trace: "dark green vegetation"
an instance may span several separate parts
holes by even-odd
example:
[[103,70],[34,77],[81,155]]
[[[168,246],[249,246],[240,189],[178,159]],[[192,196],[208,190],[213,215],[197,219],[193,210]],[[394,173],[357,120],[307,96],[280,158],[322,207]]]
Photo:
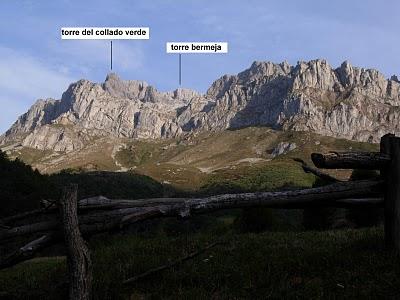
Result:
[[66,170],[56,174],[48,175],[42,175],[37,170],[33,171],[31,167],[18,159],[14,160],[9,160],[5,154],[0,151],[0,216],[12,215],[20,212],[40,208],[40,199],[58,199],[62,186],[72,183],[78,184],[79,188],[79,198],[83,198],[101,195],[112,198],[128,198],[132,199],[154,197],[162,197],[165,192],[172,192],[171,188],[164,188],[161,184],[147,176],[131,173],[95,172],[81,172],[70,170]]
[[21,211],[27,210],[31,210],[38,207],[40,199],[46,198],[48,192],[42,187],[51,185],[50,184],[47,176],[42,176],[38,171],[33,171],[30,166],[17,159],[11,162],[4,153],[0,151],[0,216],[14,214]]
[[[94,263],[94,299],[230,299],[234,298],[261,299],[269,298],[274,299],[397,299],[400,295],[400,259],[383,249],[383,228],[321,232],[285,233],[233,234],[226,226],[216,231],[187,235],[170,236],[162,235],[151,236],[133,235],[98,236],[90,242]],[[0,272],[0,283],[3,297],[14,297],[18,299],[64,299],[67,288],[66,266],[64,257],[39,258]],[[200,256],[172,269],[153,275],[134,284],[128,288],[124,288],[121,283],[125,279],[195,251],[216,240],[220,240],[226,243],[209,250]]]
[[210,175],[205,184],[202,186],[200,191],[205,194],[233,193],[246,192],[269,191],[296,188],[303,188],[312,187],[316,179],[314,175],[310,174],[305,174],[300,165],[291,160],[267,162],[253,167],[249,166],[242,167],[238,170],[237,168],[220,170]]
[[[362,299],[400,298],[400,259],[383,248],[383,231],[381,227],[354,229],[331,230],[337,218],[350,219],[345,225],[354,227],[372,225],[379,221],[369,222],[376,213],[369,211],[317,210],[304,217],[302,210],[247,209],[223,211],[186,220],[170,219],[154,220],[135,225],[118,234],[103,234],[91,238],[89,242],[94,264],[94,299],[225,299],[256,298],[327,299],[339,298]],[[348,150],[376,150],[378,146],[298,133],[278,133],[259,128],[249,128],[243,130],[197,137],[191,144],[180,142],[132,142],[116,153],[116,159],[125,166],[133,168],[128,172],[86,171],[77,167],[49,175],[42,175],[20,161],[10,161],[1,152],[0,181],[1,215],[37,207],[40,199],[57,199],[61,186],[73,182],[79,185],[79,198],[102,195],[112,198],[140,198],[184,195],[207,195],[225,193],[307,188],[323,183],[310,174],[305,174],[300,166],[291,159],[297,156],[308,161],[311,151]],[[64,253],[56,247],[43,253],[39,257],[0,272],[0,299],[65,299],[68,286]],[[200,256],[181,265],[144,279],[127,288],[122,286],[122,281],[199,249],[214,241],[224,242]],[[289,140],[296,143],[299,148],[269,161],[269,154],[277,143]],[[350,179],[369,178],[376,175],[355,171]],[[350,172],[333,170],[332,175],[348,179]],[[254,147],[263,151],[259,156],[255,156]],[[300,232],[306,228],[325,230]],[[97,160],[103,161],[103,156],[98,155]],[[110,160],[104,162],[115,167]],[[48,258],[49,253],[59,255]],[[87,165],[86,157],[80,157]],[[245,158],[261,160],[241,160]],[[307,221],[315,223],[308,226]]]
[[128,172],[124,173],[119,173],[102,171],[86,172],[63,171],[56,174],[50,175],[51,180],[58,188],[69,183],[77,183],[79,188],[78,195],[79,199],[101,195],[109,198],[116,199],[134,199],[156,197],[163,197],[164,188],[161,184],[147,176],[132,173]]

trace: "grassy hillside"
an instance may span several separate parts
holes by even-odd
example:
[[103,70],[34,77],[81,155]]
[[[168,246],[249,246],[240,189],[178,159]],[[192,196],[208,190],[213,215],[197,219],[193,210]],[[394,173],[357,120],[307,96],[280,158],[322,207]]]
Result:
[[163,185],[147,176],[132,173],[128,172],[124,173],[106,172],[107,171],[86,172],[64,171],[49,176],[52,182],[58,187],[62,186],[69,183],[74,183],[78,184],[79,190],[78,198],[86,198],[101,195],[115,199],[133,199],[157,197],[162,197],[167,190],[163,186]]
[[[379,146],[374,144],[355,142],[347,140],[321,136],[304,132],[278,131],[265,127],[250,127],[237,130],[229,130],[221,132],[207,132],[177,139],[159,140],[140,140],[109,138],[101,138],[95,139],[82,150],[69,153],[53,153],[24,148],[19,148],[9,152],[10,157],[18,157],[37,168],[43,173],[56,173],[66,168],[90,171],[132,171],[136,173],[146,175],[162,183],[166,182],[178,189],[189,191],[195,191],[204,185],[208,185],[214,175],[222,176],[231,169],[238,174],[254,167],[258,168],[277,161],[284,161],[291,162],[292,157],[299,157],[309,161],[311,152],[323,152],[335,150],[378,150]],[[276,157],[271,155],[276,146],[282,142],[296,143],[296,149],[286,154]],[[349,177],[349,171],[338,171],[332,170],[332,174],[339,177]]]
[[212,173],[207,179],[201,189],[201,193],[214,194],[234,192],[247,192],[268,191],[289,188],[306,188],[312,187],[316,179],[314,175],[305,173],[302,169],[300,165],[291,160],[279,160],[268,162],[254,166],[243,166],[239,168],[232,168],[219,170]]
[[[263,299],[397,299],[400,295],[400,259],[383,248],[383,228],[371,228],[369,229],[322,232],[286,233],[236,234],[224,229],[201,234],[173,236],[154,236],[150,237],[126,235],[123,234],[111,237],[104,235],[92,240],[90,245],[93,250],[94,270],[94,289],[95,299]],[[0,294],[3,298],[28,299],[64,299],[67,288],[65,257],[35,259],[6,270],[0,271]],[[138,282],[126,289],[120,284],[123,280],[182,256],[216,240],[225,242],[198,257],[172,269],[154,275]]]
[[59,173],[48,175],[43,175],[18,159],[14,160],[10,160],[4,153],[0,151],[0,216],[12,215],[20,212],[39,208],[41,199],[57,199],[60,195],[61,188],[70,183],[78,184],[79,190],[79,198],[91,197],[101,195],[111,198],[127,198],[131,199],[157,197],[162,197],[166,194],[172,194],[176,192],[170,187],[166,187],[151,178],[147,176],[128,172],[124,173],[118,173],[101,171],[93,172],[79,172],[75,170],[65,170]]
[[[298,232],[304,228],[301,210],[248,209],[224,211],[187,220],[166,219],[149,221],[132,227],[117,235],[98,235],[89,241],[94,263],[94,299],[254,299],[265,298],[280,299],[393,298],[400,297],[400,259],[383,248],[383,231],[381,227],[367,229],[312,232]],[[61,186],[70,183],[78,183],[80,198],[102,195],[112,198],[140,198],[198,194],[205,195],[233,192],[264,191],[310,187],[316,184],[316,178],[310,174],[305,174],[299,164],[293,161],[294,156],[309,161],[311,152],[324,152],[334,150],[377,150],[378,145],[348,141],[299,132],[279,132],[260,127],[200,135],[181,140],[135,141],[127,140],[99,139],[79,153],[44,153],[23,148],[18,150],[19,155],[50,173],[44,176],[18,160],[12,162],[1,152],[1,161],[5,167],[0,168],[0,175],[6,184],[0,190],[2,205],[12,203],[17,211],[38,206],[40,198],[58,198]],[[56,247],[36,258],[0,272],[0,299],[65,299],[67,292],[66,262],[60,247]],[[178,266],[140,281],[127,289],[120,283],[125,279],[183,256],[216,240],[224,242],[196,258]],[[296,149],[275,158],[271,155],[275,147],[282,142],[296,143]],[[349,177],[350,171],[331,170],[332,175],[343,178]],[[20,195],[23,202],[14,202],[14,195]],[[322,211],[315,211],[311,218],[320,215]],[[49,253],[59,256],[48,257]]]

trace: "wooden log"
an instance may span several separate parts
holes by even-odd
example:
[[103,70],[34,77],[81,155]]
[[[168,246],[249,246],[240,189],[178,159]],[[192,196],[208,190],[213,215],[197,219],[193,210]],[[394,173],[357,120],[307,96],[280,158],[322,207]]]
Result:
[[362,208],[369,207],[374,207],[378,208],[384,206],[384,199],[381,197],[377,197],[375,198],[358,198],[340,199],[336,201],[335,202],[335,206],[333,207],[340,208],[349,208],[364,207]]
[[384,196],[385,210],[385,242],[388,247],[394,249],[400,254],[400,138],[390,135],[385,135],[381,140],[381,150],[385,153],[389,153],[392,159],[390,163],[383,171],[385,182],[385,191]]
[[[80,230],[84,236],[88,236],[101,232],[113,229],[118,229],[126,225],[152,218],[177,216],[188,217],[192,214],[202,214],[221,209],[256,207],[291,208],[318,207],[324,207],[328,206],[335,207],[374,206],[378,206],[382,205],[382,201],[379,197],[375,198],[360,198],[363,197],[372,197],[382,195],[382,182],[378,181],[361,180],[363,181],[357,181],[341,182],[321,187],[294,191],[276,192],[268,192],[220,195],[197,199],[193,198],[182,198],[166,201],[165,203],[160,199],[154,199],[154,205],[136,206],[136,204],[146,200],[121,200],[125,206],[130,201],[134,207],[125,207],[108,211],[95,211],[79,216],[79,224]],[[57,231],[60,226],[55,220],[54,226],[49,226],[50,222],[43,222],[44,224],[25,225],[24,228],[30,228],[30,234],[41,231],[45,228]],[[10,229],[17,237],[21,232],[18,227]],[[109,199],[102,198],[101,201],[108,201]],[[25,235],[28,230],[23,230]],[[9,238],[10,233],[7,234]]]
[[[185,217],[192,213],[199,214],[222,209],[257,207],[283,208],[288,209],[292,208],[321,207],[325,206],[334,207],[344,207],[354,205],[354,200],[352,204],[336,201],[341,199],[362,198],[371,198],[382,194],[382,182],[367,180],[340,182],[316,188],[277,192],[266,192],[218,195],[204,198],[190,198],[164,199],[118,200],[119,206],[114,206],[112,210],[93,211],[79,216],[80,228],[84,235],[108,230],[147,219],[168,216],[178,216]],[[0,230],[0,241],[7,238],[54,230],[58,230],[59,222],[56,218],[52,221],[47,221],[8,229]],[[101,203],[110,201],[102,198]],[[142,202],[147,202],[145,206]]]
[[[89,214],[82,216],[82,227],[83,232],[94,230],[108,229],[125,224],[129,224],[149,218],[177,216],[186,217],[192,214],[201,214],[216,210],[236,208],[255,207],[290,208],[301,208],[309,205],[324,206],[336,206],[336,200],[347,199],[348,203],[353,202],[350,198],[371,197],[382,194],[381,188],[382,182],[376,181],[363,180],[361,181],[341,182],[321,187],[294,191],[233,194],[218,195],[205,198],[182,198],[174,203],[163,203],[158,205],[132,208],[125,208],[109,212]],[[90,228],[90,223],[95,224],[95,228]],[[111,218],[106,222],[101,221],[109,217]],[[347,205],[343,202],[337,205],[341,206]],[[372,202],[377,202],[374,198]],[[369,201],[367,199],[364,204]],[[360,204],[360,200],[356,205]]]
[[333,152],[328,154],[312,153],[311,158],[316,167],[320,168],[333,169],[381,169],[390,162],[390,155],[384,153],[376,152]]
[[137,199],[133,200],[127,199],[109,199],[103,196],[99,196],[97,197],[93,197],[85,199],[78,201],[79,209],[81,211],[97,209],[101,210],[102,209],[108,209],[121,208],[153,206],[157,205],[166,204],[172,204],[179,203],[188,199],[189,198],[157,198]]
[[[391,219],[390,217],[391,213],[388,204],[386,200],[389,196],[388,194],[389,188],[388,189],[389,166],[385,166],[380,169],[380,173],[384,181],[384,228],[385,240],[385,244],[388,248],[393,247],[392,240],[393,240],[391,236],[392,234],[391,230],[389,230],[391,223]],[[380,152],[387,155],[390,155],[390,138],[396,136],[393,134],[387,134],[382,136],[380,142]]]
[[60,213],[63,226],[62,225],[67,253],[67,261],[70,281],[69,284],[69,298],[72,300],[88,300],[91,298],[92,280],[92,265],[89,250],[79,231],[77,208],[77,185],[71,185],[68,187],[64,188],[59,204]]
[[0,232],[0,241],[10,238],[15,238],[13,237],[28,235],[34,233],[41,232],[45,232],[56,229],[57,226],[59,222],[58,221],[54,219],[55,220],[39,222],[31,224],[24,225],[7,229],[1,229]]
[[44,235],[30,242],[8,255],[0,261],[0,270],[5,268],[10,267],[22,261],[27,260],[31,258],[40,250],[58,241],[56,233],[52,232]]
[[329,182],[334,182],[343,181],[334,177],[329,174],[323,172],[316,168],[314,168],[310,166],[303,160],[299,158],[294,158],[294,161],[299,162],[300,162],[305,173],[311,173],[320,178]]
[[[32,258],[40,250],[46,247],[59,242],[60,233],[56,232],[49,232],[38,239],[31,242],[10,254],[0,261],[0,269],[10,267],[22,261]],[[127,224],[131,224],[142,220],[162,216],[159,210],[159,206],[152,209],[146,208],[146,211],[140,210],[135,213],[114,219],[114,221],[104,222],[100,225],[97,223],[80,225],[80,229],[84,236],[88,236],[107,230],[121,227]],[[362,207],[383,207],[383,198],[353,198],[336,200],[329,204],[333,207],[343,208]],[[322,202],[316,203],[310,207],[323,207],[327,205]],[[296,208],[296,206],[292,206],[289,208]]]

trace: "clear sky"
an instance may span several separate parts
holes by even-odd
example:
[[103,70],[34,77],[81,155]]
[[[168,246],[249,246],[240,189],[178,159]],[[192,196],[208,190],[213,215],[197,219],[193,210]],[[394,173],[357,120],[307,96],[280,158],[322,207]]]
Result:
[[310,0],[247,1],[227,0],[143,0],[139,1],[121,0],[78,1],[74,0],[0,0],[0,133],[4,131],[39,98],[52,97],[58,99],[70,83],[83,78],[102,83],[109,71],[109,41],[80,41],[60,40],[60,28],[71,26],[91,27],[112,26],[150,26],[150,40],[114,41],[114,71],[124,79],[145,80],[161,91],[172,90],[178,87],[178,58],[176,54],[166,54],[165,43],[169,41],[225,41],[229,43],[229,54],[187,54],[182,57],[183,71],[183,86],[204,92],[213,81],[224,74],[235,74],[247,68],[255,60],[279,62],[286,60],[293,65],[300,60],[324,58],[333,66],[338,66],[343,60],[349,60],[353,65],[378,69],[388,77],[394,74],[400,75],[400,17],[400,0],[338,0],[332,1]]

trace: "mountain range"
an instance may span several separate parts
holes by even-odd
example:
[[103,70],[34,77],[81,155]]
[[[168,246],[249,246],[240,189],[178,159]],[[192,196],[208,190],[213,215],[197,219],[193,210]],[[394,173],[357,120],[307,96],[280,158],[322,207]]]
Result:
[[59,100],[53,99],[38,100],[26,113],[22,115],[0,139],[1,148],[11,151],[20,151],[24,149],[34,149],[40,151],[51,151],[52,155],[74,153],[85,151],[99,139],[158,140],[187,139],[206,132],[219,132],[257,126],[265,127],[282,132],[308,132],[326,136],[364,142],[378,142],[382,135],[389,132],[400,133],[400,81],[395,75],[388,79],[377,70],[354,67],[347,61],[337,68],[332,68],[326,60],[318,59],[307,62],[298,62],[294,67],[287,63],[255,62],[247,69],[236,75],[225,75],[215,81],[204,95],[189,89],[180,89],[170,92],[160,92],[152,86],[143,81],[123,80],[113,73],[109,74],[103,83],[93,83],[87,80],[81,80],[70,85]]

